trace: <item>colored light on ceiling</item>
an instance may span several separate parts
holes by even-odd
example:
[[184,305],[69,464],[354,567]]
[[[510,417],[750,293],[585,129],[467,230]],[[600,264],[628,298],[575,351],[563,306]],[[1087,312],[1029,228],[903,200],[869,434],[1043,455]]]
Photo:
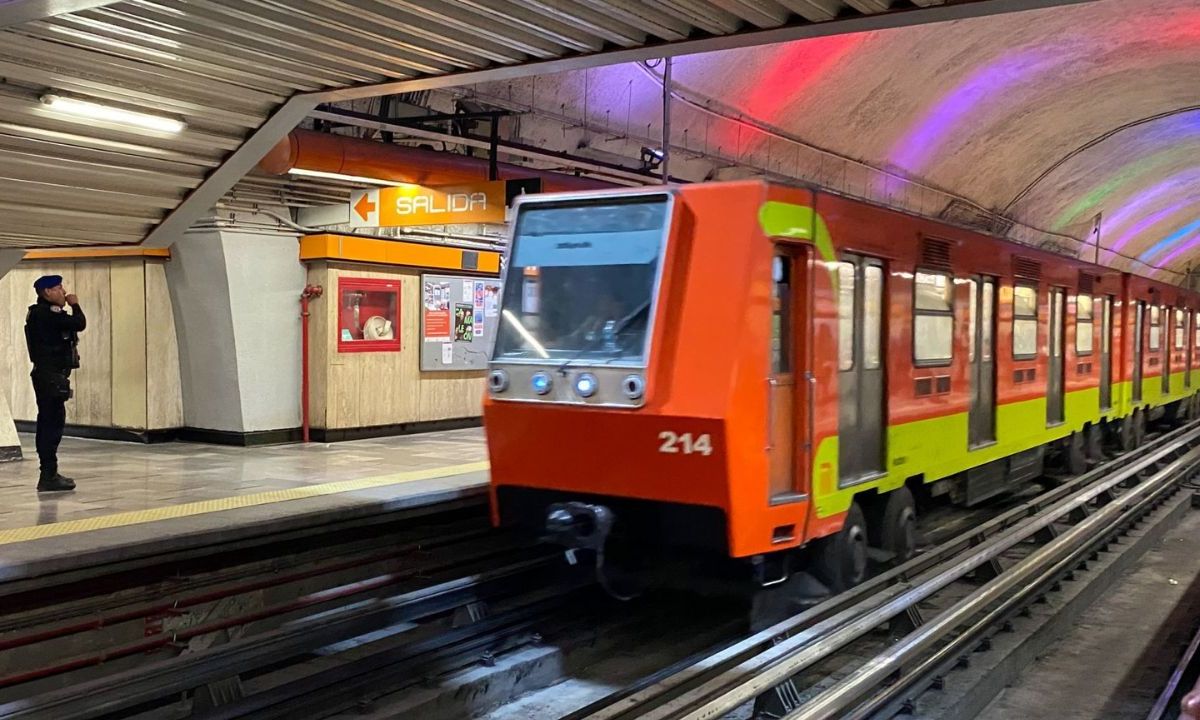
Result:
[[[1186,189],[1200,180],[1200,167],[1194,167],[1176,174],[1140,192],[1126,201],[1121,209],[1104,219],[1103,226],[1107,232],[1115,232],[1141,216],[1146,209],[1162,201],[1164,196],[1178,195],[1181,189]],[[1114,243],[1109,247],[1116,252],[1122,249],[1133,237],[1123,237],[1123,241]]]
[[1182,254],[1189,252],[1200,246],[1200,235],[1195,235],[1189,240],[1178,247],[1173,251],[1161,259],[1158,264],[1166,267]]
[[[1003,102],[1006,94],[1016,85],[1032,84],[1063,61],[1064,54],[1041,48],[1009,53],[973,72],[922,115],[893,147],[889,155],[891,163],[910,172],[921,172],[948,138],[952,137],[967,121]],[[1011,111],[1011,105],[1004,101],[1002,109]]]
[[1155,256],[1167,251],[1173,247],[1176,243],[1200,230],[1200,220],[1195,220],[1176,231],[1160,241],[1146,251],[1139,255],[1139,259],[1148,262]]
[[1086,195],[1062,212],[1051,224],[1053,230],[1058,231],[1071,224],[1082,221],[1084,217],[1098,210],[1102,203],[1123,189],[1144,179],[1155,171],[1177,159],[1179,152],[1175,149],[1168,149],[1125,165],[1115,172],[1112,177],[1092,190]]
[[[870,36],[866,33],[833,36],[795,42],[784,45],[772,57],[765,68],[753,82],[747,84],[748,92],[734,101],[748,115],[769,124],[783,120],[794,104],[800,103],[802,113],[805,95],[810,92],[815,84],[828,77],[856,49]],[[719,143],[738,143],[738,129],[731,124],[724,124],[716,134]],[[759,137],[746,145],[754,145],[765,141],[766,137]]]
[[1182,153],[1195,152],[1200,141],[1200,111],[1189,111],[1133,127],[1108,138],[1105,142],[1129,148],[1125,154],[1139,156],[1135,159],[1113,168],[1095,169],[1109,177],[1062,212],[1050,225],[1054,231],[1062,230],[1065,226],[1079,222],[1101,209],[1102,203],[1124,191],[1128,192],[1173,164],[1178,164]]
[[[1133,225],[1109,245],[1114,250],[1119,250],[1136,237],[1171,216],[1195,204],[1193,200],[1183,200],[1143,218]],[[1105,224],[1102,220],[1102,233]]]

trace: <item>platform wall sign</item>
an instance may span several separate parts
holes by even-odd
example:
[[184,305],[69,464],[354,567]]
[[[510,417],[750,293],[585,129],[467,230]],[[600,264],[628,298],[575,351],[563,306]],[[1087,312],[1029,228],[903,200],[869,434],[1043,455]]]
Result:
[[421,336],[420,369],[427,372],[440,371],[485,370],[498,324],[501,283],[499,279],[427,274],[421,276]]
[[506,211],[506,185],[504,180],[451,187],[429,187],[417,185],[407,185],[355,191],[351,193],[349,220],[350,227],[394,227],[472,223],[504,223]]

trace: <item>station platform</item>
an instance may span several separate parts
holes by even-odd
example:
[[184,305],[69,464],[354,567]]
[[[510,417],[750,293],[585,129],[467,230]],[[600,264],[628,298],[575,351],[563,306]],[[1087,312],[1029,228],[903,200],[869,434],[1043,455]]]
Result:
[[64,437],[59,454],[61,472],[77,480],[77,490],[65,493],[37,493],[38,464],[32,435],[21,435],[25,460],[0,465],[0,584],[180,550],[350,520],[392,511],[466,500],[483,501],[487,483],[486,449],[482,429],[470,429],[337,443],[245,448],[184,443],[136,444]]

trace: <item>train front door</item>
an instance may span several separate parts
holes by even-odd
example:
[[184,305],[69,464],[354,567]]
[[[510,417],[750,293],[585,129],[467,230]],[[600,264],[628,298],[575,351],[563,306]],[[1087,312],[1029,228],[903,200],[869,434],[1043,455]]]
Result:
[[1050,296],[1050,313],[1049,364],[1047,387],[1047,425],[1054,425],[1064,422],[1064,332],[1065,290],[1061,288],[1052,288]]
[[769,502],[775,504],[802,501],[808,497],[809,459],[812,427],[810,370],[807,365],[807,337],[804,330],[807,326],[807,257],[805,248],[781,244],[776,245],[776,253],[772,261],[772,277],[773,283],[770,358],[770,374],[768,378],[768,430],[767,447],[769,466]]
[[1109,411],[1112,406],[1112,365],[1111,361],[1112,333],[1112,317],[1113,297],[1109,295],[1104,297],[1101,309],[1102,316],[1101,321],[1100,362],[1100,411]]
[[968,358],[970,365],[969,447],[977,447],[995,442],[995,386],[994,325],[996,282],[994,278],[981,277],[968,280],[968,290],[970,297],[968,307],[969,335]]
[[886,420],[884,374],[886,365],[883,321],[884,293],[884,270],[882,261],[874,258],[846,255],[838,265],[837,277],[838,309],[839,448],[839,485],[852,484],[884,472]]

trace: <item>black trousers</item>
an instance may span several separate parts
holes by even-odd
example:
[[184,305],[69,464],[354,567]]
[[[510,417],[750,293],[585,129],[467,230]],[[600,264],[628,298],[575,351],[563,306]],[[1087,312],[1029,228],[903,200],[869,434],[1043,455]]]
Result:
[[70,390],[64,392],[64,387],[69,388],[69,382],[65,374],[35,370],[32,376],[38,411],[36,429],[36,447],[39,458],[41,475],[46,478],[55,475],[58,471],[57,451],[63,435],[66,416],[65,403]]

